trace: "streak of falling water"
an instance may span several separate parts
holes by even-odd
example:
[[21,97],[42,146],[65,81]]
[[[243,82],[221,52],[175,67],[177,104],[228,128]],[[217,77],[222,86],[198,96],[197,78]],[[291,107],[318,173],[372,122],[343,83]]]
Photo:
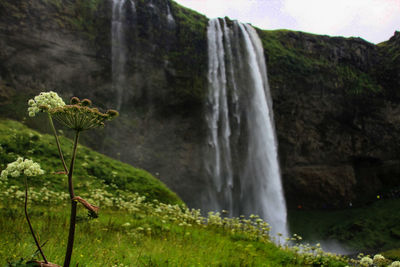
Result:
[[176,24],[175,20],[171,12],[170,6],[169,5],[167,0],[167,19],[168,23],[171,28],[175,28]]
[[208,189],[208,197],[204,206],[211,210],[228,210],[231,216],[258,214],[272,226],[272,234],[280,233],[287,237],[286,206],[282,188],[277,149],[277,140],[275,132],[272,105],[262,44],[255,30],[249,25],[233,22],[229,28],[225,19],[214,19],[209,22],[207,35],[208,39],[208,72],[209,90],[206,108],[206,120],[208,127],[208,142],[205,161],[206,170],[212,182]]
[[136,9],[135,4],[133,0],[112,0],[112,25],[111,29],[112,43],[112,81],[114,90],[117,94],[117,107],[118,111],[121,108],[124,90],[127,85],[126,72],[126,60],[128,52],[126,37],[127,17],[126,7],[129,2],[133,15],[136,13]]
[[[209,128],[208,144],[215,153],[211,154],[212,160],[206,162],[206,167],[208,171],[214,178],[214,184],[218,193],[224,195],[225,200],[228,200],[228,205],[231,203],[232,195],[231,189],[232,179],[231,155],[230,151],[229,138],[231,134],[228,113],[227,93],[226,70],[224,58],[225,56],[224,52],[223,35],[220,24],[217,21],[211,20],[209,27],[213,29],[208,31],[208,36],[209,44],[208,51],[209,55],[208,78],[209,83],[208,108],[212,111],[206,113],[206,118]],[[214,198],[213,203],[216,209],[222,209],[221,204]],[[231,211],[233,207],[225,207]]]

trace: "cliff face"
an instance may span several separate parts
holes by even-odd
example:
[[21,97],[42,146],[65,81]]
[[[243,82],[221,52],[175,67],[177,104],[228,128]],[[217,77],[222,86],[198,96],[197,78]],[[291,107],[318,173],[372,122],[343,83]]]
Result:
[[301,205],[307,207],[335,207],[373,200],[377,194],[386,193],[391,187],[399,185],[400,163],[399,158],[400,116],[398,77],[399,71],[396,56],[392,53],[398,50],[398,33],[388,42],[376,46],[360,39],[320,36],[297,32],[283,31],[260,31],[263,40],[274,102],[274,108],[280,148],[280,154],[287,199],[291,206]]
[[[259,34],[263,42],[272,92],[282,168],[287,199],[291,206],[303,205],[313,207],[324,205],[337,206],[346,205],[351,201],[368,201],[379,191],[387,187],[400,185],[399,139],[400,135],[399,80],[399,33],[388,41],[376,46],[359,39],[349,39],[314,35],[289,31],[260,31]],[[85,135],[87,144],[111,156],[146,169],[155,174],[192,206],[198,206],[204,186],[202,154],[205,134],[203,102],[207,88],[207,41],[206,36],[207,18],[167,0],[135,0],[136,13],[129,11],[125,38],[128,44],[126,67],[127,85],[123,92],[120,118],[102,132]],[[26,100],[41,91],[54,90],[67,98],[73,95],[90,98],[102,108],[115,108],[117,104],[116,93],[112,86],[111,21],[112,0],[75,1],[63,0],[0,0],[0,111],[3,116],[20,119],[26,116]],[[39,127],[34,121],[27,119],[28,124]],[[169,14],[175,19],[171,24]]]

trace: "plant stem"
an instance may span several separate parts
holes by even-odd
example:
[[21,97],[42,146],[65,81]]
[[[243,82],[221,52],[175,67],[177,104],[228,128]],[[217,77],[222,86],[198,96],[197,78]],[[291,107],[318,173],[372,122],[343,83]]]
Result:
[[77,148],[79,137],[79,131],[76,131],[75,139],[74,142],[72,158],[71,159],[70,166],[68,174],[68,182],[69,190],[71,201],[71,207],[70,224],[68,240],[67,249],[63,267],[69,267],[72,255],[74,240],[75,230],[76,216],[77,206],[77,202],[72,199],[75,197],[72,178],[73,174],[74,166],[76,155]]
[[53,121],[51,115],[48,113],[49,120],[56,142],[59,154],[61,160],[63,165],[64,170],[68,175],[68,169],[65,162],[61,148],[60,144]]
[[47,264],[48,262],[45,256],[37,239],[30,221],[27,210],[28,194],[28,187],[27,178],[25,175],[25,204],[24,206],[25,216],[29,226],[30,230],[35,242],[38,249],[45,263]]

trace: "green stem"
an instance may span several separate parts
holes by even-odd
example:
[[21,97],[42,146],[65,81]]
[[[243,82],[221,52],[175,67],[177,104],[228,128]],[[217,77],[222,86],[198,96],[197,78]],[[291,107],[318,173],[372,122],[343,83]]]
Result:
[[72,199],[75,197],[73,183],[72,179],[77,148],[79,137],[79,131],[76,131],[75,139],[74,141],[73,152],[71,160],[70,167],[68,174],[68,182],[69,190],[71,201],[71,207],[70,224],[68,240],[67,249],[63,267],[69,267],[72,255],[74,240],[75,230],[76,216],[77,206],[77,202]]
[[45,263],[47,264],[48,262],[45,256],[37,239],[30,221],[27,210],[28,194],[28,187],[27,178],[25,175],[25,204],[24,206],[25,216],[29,226],[30,230],[35,242],[38,249]]
[[68,175],[68,169],[65,162],[61,148],[58,136],[57,135],[51,115],[48,113],[49,120],[56,142],[59,154],[61,160],[63,165],[64,170]]

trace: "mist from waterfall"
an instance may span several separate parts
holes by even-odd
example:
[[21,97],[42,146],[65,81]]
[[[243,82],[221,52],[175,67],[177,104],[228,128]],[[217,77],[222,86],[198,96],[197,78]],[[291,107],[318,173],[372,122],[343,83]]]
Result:
[[127,42],[126,38],[127,16],[127,12],[126,8],[130,7],[133,14],[137,13],[135,4],[133,0],[112,0],[112,24],[111,28],[112,46],[112,82],[114,90],[117,96],[117,103],[116,107],[118,110],[121,108],[123,96],[124,89],[127,85],[126,70],[126,62],[128,54]]
[[277,145],[274,123],[272,105],[269,89],[265,59],[261,42],[255,30],[249,25],[223,19],[214,19],[209,22],[207,33],[208,41],[208,75],[209,89],[206,107],[206,120],[208,127],[208,143],[206,151],[205,166],[210,182],[207,195],[203,200],[203,207],[209,210],[219,211],[223,209],[228,211],[230,216],[257,214],[271,225],[271,233],[288,235],[286,206],[282,186],[278,160]]

